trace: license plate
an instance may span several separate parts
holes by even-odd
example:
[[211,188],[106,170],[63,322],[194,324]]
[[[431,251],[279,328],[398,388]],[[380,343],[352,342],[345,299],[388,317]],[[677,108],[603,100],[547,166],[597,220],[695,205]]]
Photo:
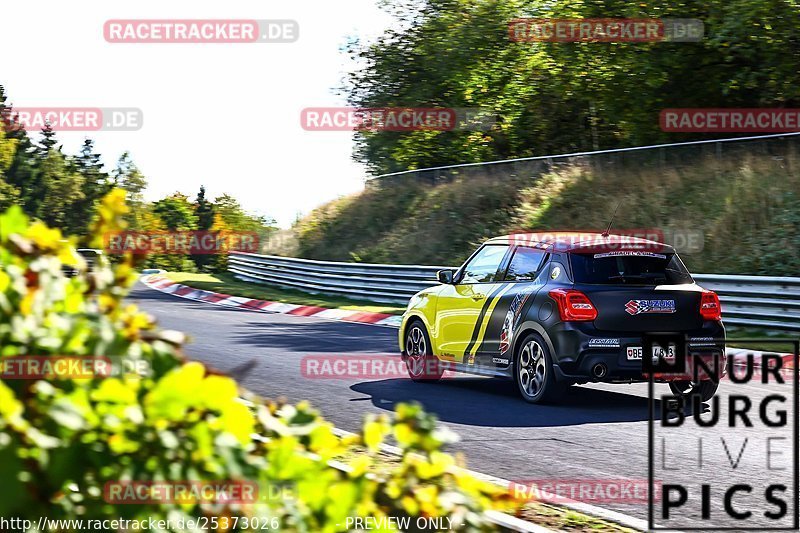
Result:
[[627,360],[641,360],[642,356],[643,350],[641,346],[632,346],[626,348],[626,352]]
[[666,347],[656,344],[652,344],[652,359],[655,365],[661,359],[669,361],[675,360],[676,343],[668,343]]

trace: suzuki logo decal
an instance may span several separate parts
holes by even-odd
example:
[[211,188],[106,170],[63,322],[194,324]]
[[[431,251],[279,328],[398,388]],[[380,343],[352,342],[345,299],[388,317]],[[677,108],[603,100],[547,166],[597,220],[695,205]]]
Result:
[[659,313],[675,313],[676,311],[675,300],[630,300],[625,305],[625,311],[631,315]]

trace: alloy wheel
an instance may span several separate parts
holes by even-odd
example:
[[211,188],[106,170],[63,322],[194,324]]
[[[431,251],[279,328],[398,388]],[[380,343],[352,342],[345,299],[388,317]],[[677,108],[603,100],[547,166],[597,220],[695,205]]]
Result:
[[530,397],[534,397],[539,394],[544,386],[547,371],[544,354],[541,345],[535,340],[530,340],[523,348],[520,353],[519,368],[519,381],[524,392]]
[[407,365],[412,376],[420,376],[424,370],[427,351],[427,347],[424,334],[419,326],[413,326],[409,331],[407,336],[406,343]]

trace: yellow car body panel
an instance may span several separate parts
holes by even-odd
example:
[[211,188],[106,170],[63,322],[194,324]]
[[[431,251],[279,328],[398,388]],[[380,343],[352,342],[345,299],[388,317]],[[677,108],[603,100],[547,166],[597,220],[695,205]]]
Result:
[[[416,318],[422,321],[427,331],[432,335],[433,328],[432,327],[435,321],[437,301],[436,295],[442,286],[435,286],[423,290],[414,295],[409,301],[408,307],[402,316],[401,324],[398,333],[398,339],[400,348],[403,353],[405,352],[405,331],[410,320]],[[435,347],[436,343],[432,341],[434,345],[433,350],[436,355]]]
[[469,363],[469,353],[474,347],[471,341],[475,330],[480,327],[486,316],[482,311],[487,301],[500,285],[496,283],[449,285],[444,286],[437,296],[439,309],[435,322],[436,335],[431,339],[434,347],[434,352],[440,359],[444,360]]
[[489,320],[499,299],[511,286],[506,283],[479,283],[477,284],[443,285],[423,290],[412,298],[407,309],[403,315],[398,335],[401,350],[405,350],[405,340],[404,336],[408,322],[415,318],[422,321],[431,338],[432,352],[440,360],[472,364],[478,347],[483,340]]

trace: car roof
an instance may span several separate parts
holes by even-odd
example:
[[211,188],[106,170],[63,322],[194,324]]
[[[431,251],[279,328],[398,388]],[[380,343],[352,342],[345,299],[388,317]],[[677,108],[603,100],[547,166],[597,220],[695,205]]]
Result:
[[564,251],[577,253],[599,251],[644,251],[670,253],[676,252],[672,246],[657,241],[636,236],[610,233],[570,231],[544,231],[540,232],[517,233],[491,238],[485,244],[501,244],[518,245],[538,248],[548,251]]

